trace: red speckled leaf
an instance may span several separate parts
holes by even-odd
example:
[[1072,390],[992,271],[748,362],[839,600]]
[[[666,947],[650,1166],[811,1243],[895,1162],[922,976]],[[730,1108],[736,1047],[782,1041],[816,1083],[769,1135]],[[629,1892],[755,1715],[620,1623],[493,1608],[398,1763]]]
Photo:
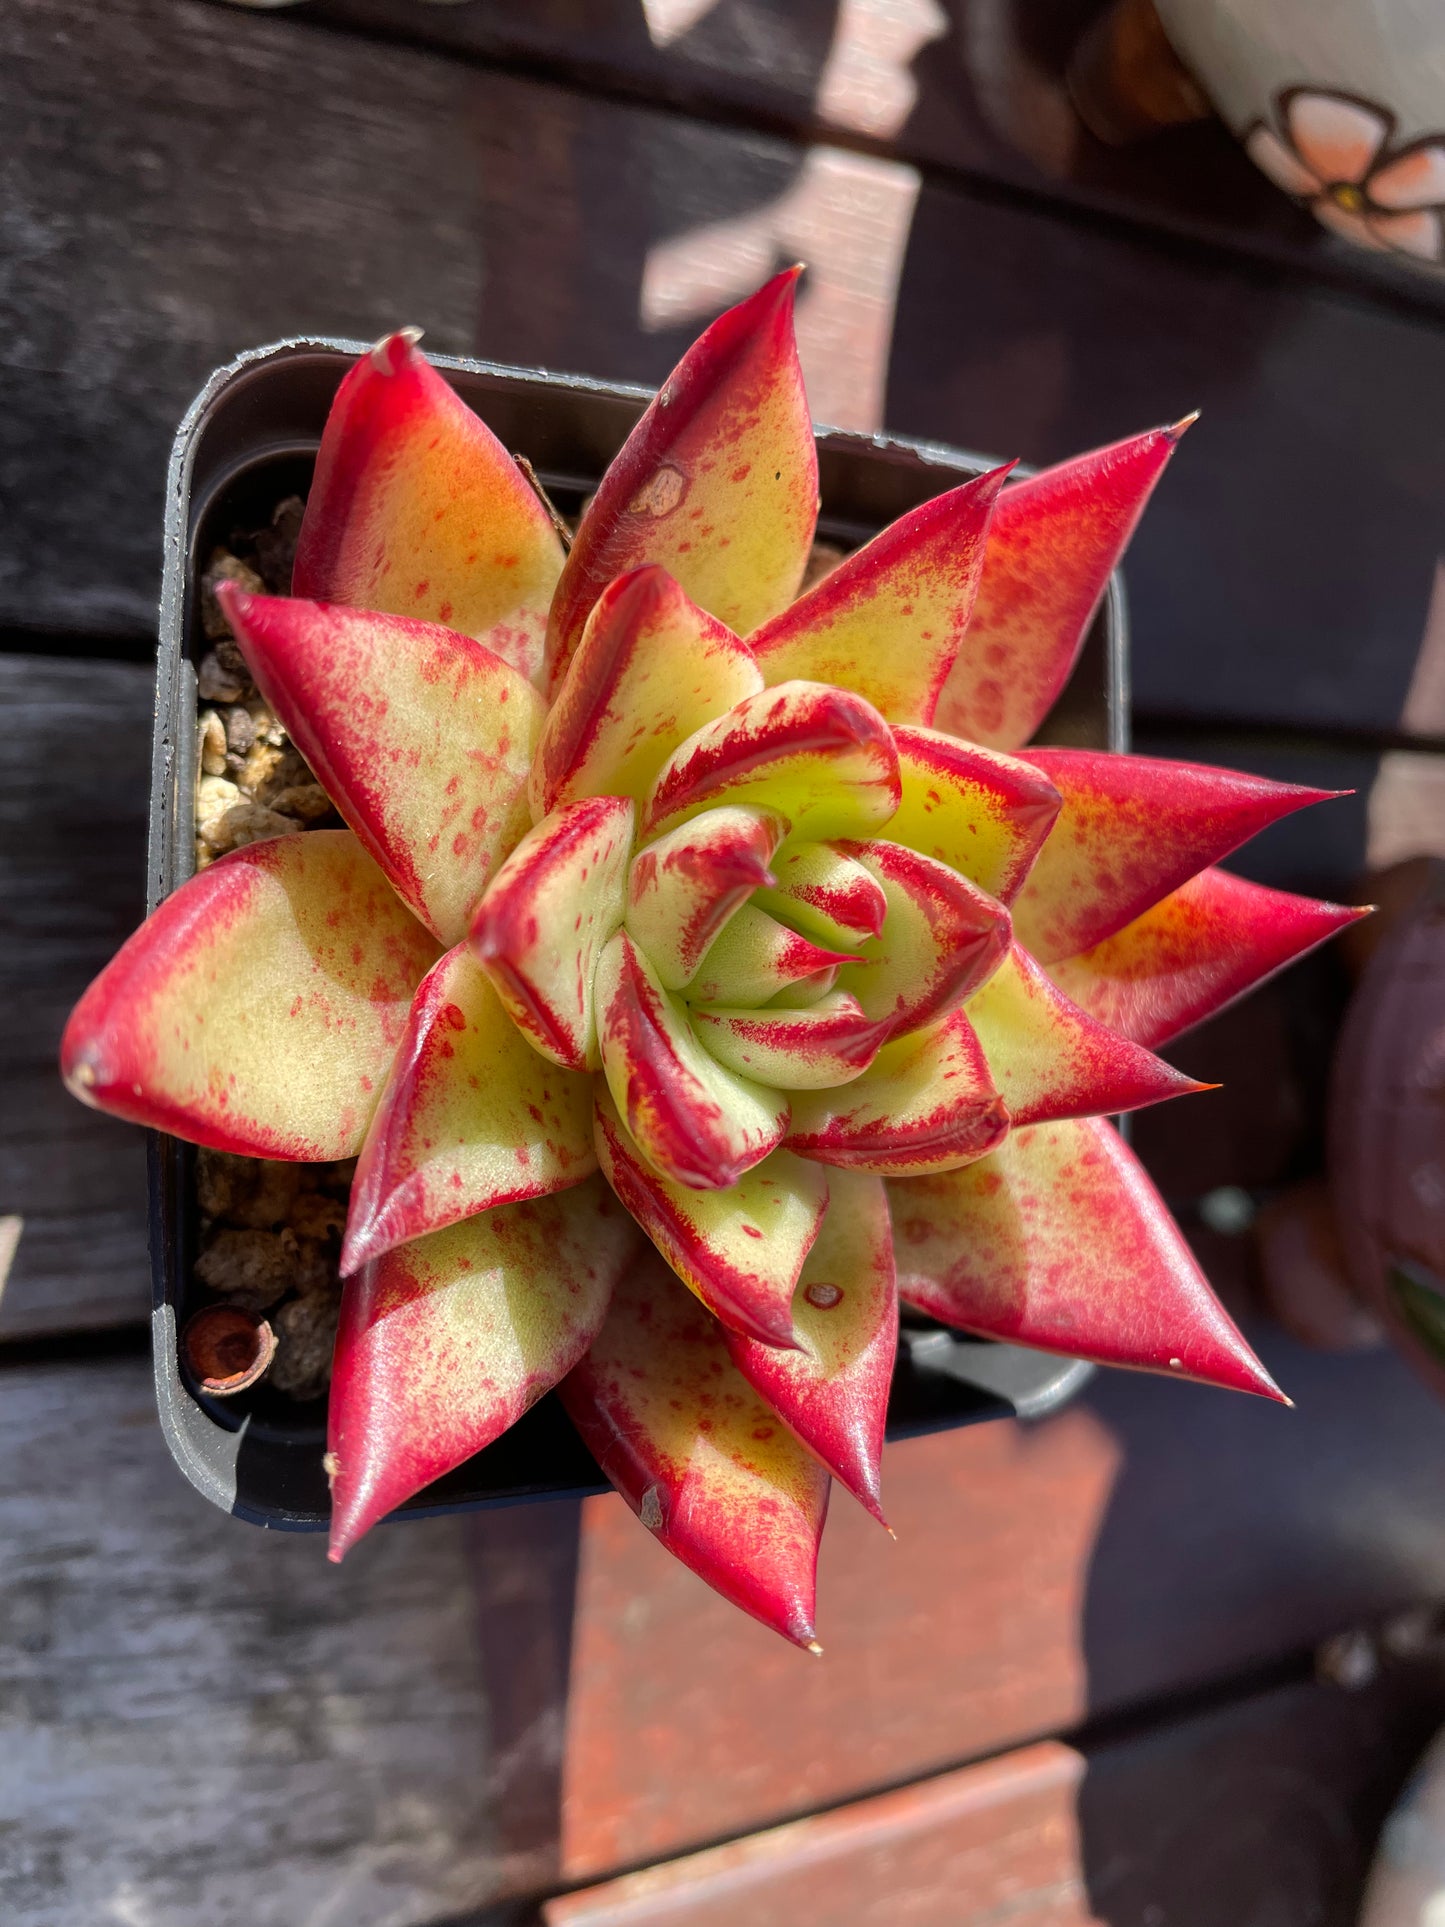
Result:
[[777,1147],[789,1115],[786,1097],[724,1069],[697,1041],[685,1011],[665,989],[626,932],[619,932],[600,957],[595,981],[602,1064],[614,1102],[647,1160],[662,1174],[687,1187],[704,1191],[730,1186]]
[[1110,1031],[1061,992],[1032,958],[1015,943],[1002,965],[965,1006],[1014,1125],[1091,1115],[1118,1113],[1205,1088],[1135,1043]]
[[950,1168],[993,1150],[1008,1127],[1008,1111],[996,1092],[984,1054],[961,1007],[932,1025],[892,1040],[881,1049],[868,1071],[842,1089],[795,1093],[787,1147],[827,1165],[880,1174],[906,1174]]
[[1064,798],[1061,813],[1012,906],[1018,940],[1044,963],[1076,954],[1112,935],[1177,887],[1281,817],[1338,793],[1270,781],[1253,775],[1182,762],[1085,750],[1042,748],[1028,754]]
[[550,1193],[577,1183],[596,1168],[592,1137],[592,1079],[549,1062],[534,1049],[510,1018],[486,976],[463,945],[441,958],[422,982],[390,1078],[371,1122],[353,1183],[342,1265],[344,1274],[402,1243],[494,1206]]
[[553,600],[547,652],[553,684],[564,673],[594,602],[614,578],[641,564],[661,563],[694,601],[740,635],[746,635],[794,599],[810,550],[818,503],[816,453],[792,328],[795,270],[779,275],[708,328],[673,371],[605,474],[579,529]]
[[485,969],[509,1014],[539,1052],[565,1068],[581,1071],[600,1067],[593,985],[597,958],[623,919],[634,812],[631,799],[599,797],[562,807],[528,834],[504,865],[478,905],[468,941],[473,954]]
[[755,1009],[693,1005],[691,1012],[695,1033],[708,1051],[730,1070],[786,1092],[837,1087],[858,1078],[872,1062],[892,1026],[869,1016],[854,996],[837,989],[804,1006]]
[[388,1512],[495,1440],[580,1359],[602,1325],[610,1295],[640,1244],[635,1224],[596,1175],[566,1192],[485,1212],[387,1253],[346,1283],[331,1384],[328,1441],[332,1470],[331,1558],[338,1559]]
[[534,817],[581,796],[604,793],[629,795],[641,804],[669,754],[696,730],[765,685],[748,646],[690,601],[664,569],[651,566],[633,570],[608,585],[596,602],[546,720],[531,777],[530,794]]
[[1007,905],[1015,897],[1059,813],[1061,798],[1047,778],[1032,763],[959,741],[936,730],[895,727],[894,738],[899,757],[902,793],[899,810],[889,824],[889,838],[944,862]]
[[295,595],[440,623],[485,642],[530,681],[540,672],[548,608],[563,564],[562,547],[546,510],[501,443],[417,350],[408,330],[380,341],[344,377],[324,431],[297,551],[293,586]]
[[661,770],[644,810],[643,829],[649,837],[708,808],[724,804],[758,803],[783,813],[798,839],[870,835],[893,816],[900,798],[898,759],[887,723],[864,699],[818,683],[785,683],[744,700],[681,744]]
[[966,637],[932,718],[938,727],[964,739],[1006,750],[1028,743],[1069,678],[1095,608],[1185,424],[1156,430],[1078,457],[1006,487],[998,498],[987,542],[982,575]]
[[852,993],[869,1016],[887,1023],[895,1034],[926,1025],[986,980],[1008,951],[1011,934],[1009,913],[1000,903],[942,862],[890,841],[844,842],[840,849],[875,877],[887,897],[887,917],[880,935],[856,944],[858,959],[839,968],[838,988]]
[[715,938],[756,889],[773,881],[768,865],[787,829],[786,820],[766,809],[733,806],[707,811],[644,847],[634,858],[628,880],[627,929],[650,960],[664,986],[677,991],[690,982]]
[[770,1347],[793,1345],[791,1303],[799,1272],[817,1232],[829,1194],[828,1179],[819,1166],[777,1150],[724,1190],[701,1191],[673,1183],[650,1167],[627,1130],[604,1083],[598,1080],[595,1121],[597,1154],[608,1181],[680,1278],[724,1324]]
[[890,1183],[900,1294],[907,1301],[947,1324],[1042,1350],[1176,1375],[1279,1399],[1281,1395],[1217,1300],[1153,1185],[1116,1131],[1101,1118],[1047,1124],[1015,1131],[994,1155],[958,1171]]
[[832,987],[842,955],[824,950],[750,903],[736,913],[707,952],[689,988],[692,1000],[726,1006],[755,1008],[770,1001],[789,1002],[794,997],[809,1003]]
[[802,679],[831,684],[860,693],[892,723],[931,723],[941,690],[963,643],[984,557],[984,539],[1007,466],[927,501],[898,520],[836,567],[817,586],[748,638],[768,683]]
[[723,1596],[797,1644],[814,1647],[816,1558],[828,1499],[829,1475],[750,1386],[729,1358],[723,1330],[654,1254],[638,1263],[616,1289],[605,1325],[589,1353],[560,1386],[562,1402],[609,1480],[663,1545]]
[[884,1181],[876,1176],[837,1170],[830,1173],[828,1209],[793,1296],[793,1326],[800,1349],[783,1352],[729,1332],[728,1347],[739,1369],[800,1438],[881,1523],[880,1464],[898,1332],[898,1299],[888,1198]]
[[225,856],[183,885],[132,936],[84,994],[67,1024],[61,1047],[61,1070],[72,1093],[92,1106],[212,1148],[271,1159],[332,1160],[356,1154],[402,1035],[416,985],[437,957],[436,941],[407,912],[352,834],[338,829],[259,842]]
[[810,938],[847,956],[861,939],[880,935],[888,909],[888,896],[875,874],[835,844],[792,840],[776,857],[774,887],[757,892],[756,906],[785,921]]
[[1124,929],[1080,955],[1050,964],[1049,975],[1075,1002],[1114,1031],[1155,1049],[1222,1009],[1368,911],[1272,890],[1212,867],[1180,887]]
[[448,946],[465,935],[468,915],[492,873],[529,826],[524,787],[542,720],[541,699],[518,672],[477,642],[436,625],[299,600],[249,596],[224,583],[219,598],[259,686],[332,799],[407,905]]

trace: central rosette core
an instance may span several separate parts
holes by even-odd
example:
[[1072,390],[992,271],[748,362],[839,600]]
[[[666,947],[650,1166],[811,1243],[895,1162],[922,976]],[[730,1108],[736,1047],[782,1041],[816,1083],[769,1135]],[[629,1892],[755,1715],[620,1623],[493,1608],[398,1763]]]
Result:
[[[539,819],[485,892],[469,941],[512,1018],[544,1057],[597,1077],[598,1154],[611,1177],[620,1158],[691,1192],[726,1192],[781,1147],[821,1163],[870,1168],[868,1142],[915,1108],[924,1091],[945,1100],[953,1151],[971,1092],[978,1122],[964,1155],[989,1149],[1006,1121],[967,1024],[942,1040],[930,1033],[997,968],[1011,942],[1009,911],[962,871],[904,840],[927,832],[942,797],[921,778],[907,788],[896,734],[865,698],[827,683],[791,679],[766,688],[753,657],[654,571],[641,571],[602,600],[548,716],[533,768],[532,809]],[[929,1033],[928,1050],[910,1057],[909,1042]]]

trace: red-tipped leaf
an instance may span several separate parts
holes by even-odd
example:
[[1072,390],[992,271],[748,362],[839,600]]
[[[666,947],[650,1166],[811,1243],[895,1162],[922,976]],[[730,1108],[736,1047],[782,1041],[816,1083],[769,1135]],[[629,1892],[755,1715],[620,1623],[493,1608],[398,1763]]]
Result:
[[348,1281],[344,1292],[331,1383],[328,1436],[332,1491],[331,1558],[337,1559],[389,1512],[500,1436],[581,1358],[601,1327],[611,1293],[641,1243],[635,1226],[599,1176],[563,1193],[486,1212],[385,1254]]
[[608,469],[583,519],[553,600],[547,652],[553,684],[564,672],[597,596],[619,575],[643,563],[662,564],[693,600],[739,635],[746,635],[793,600],[810,550],[818,503],[816,453],[793,333],[794,287],[799,269],[789,269],[711,324],[675,368]]
[[541,698],[521,675],[482,644],[434,624],[294,599],[251,596],[223,583],[218,594],[257,683],[331,798],[408,906],[448,946],[458,941],[486,881],[529,826],[524,787],[542,720]]
[[61,1045],[61,1071],[72,1093],[91,1106],[209,1147],[256,1157],[320,1161],[355,1155],[405,1029],[415,987],[437,957],[438,944],[399,901],[350,831],[320,831],[259,842],[223,857],[184,884],[137,930],[84,994],[68,1021]]
[[645,1159],[624,1124],[605,1084],[598,1083],[595,1121],[597,1155],[610,1184],[679,1277],[724,1324],[768,1347],[793,1346],[791,1303],[801,1267],[816,1236],[829,1195],[829,1182],[822,1168],[784,1151],[775,1151],[725,1190],[700,1191],[679,1185],[658,1173]]
[[463,945],[440,958],[419,987],[393,1069],[371,1122],[353,1181],[342,1263],[346,1275],[393,1247],[495,1206],[551,1193],[577,1183],[596,1168],[592,1139],[592,1080],[542,1058],[513,1022],[482,970]]
[[1016,943],[997,972],[965,1005],[1014,1125],[1121,1112],[1205,1088],[1139,1045],[1111,1031],[1069,999]]
[[1140,1163],[1106,1120],[1088,1118],[1015,1130],[1001,1149],[978,1163],[946,1174],[890,1184],[900,1294],[905,1301],[952,1326],[1041,1350],[1169,1374],[1280,1399],[1281,1395],[1220,1304]]
[[793,1326],[798,1348],[785,1352],[730,1333],[726,1343],[738,1368],[794,1432],[879,1521],[884,1523],[880,1492],[880,1464],[898,1332],[898,1301],[887,1191],[882,1178],[837,1169],[830,1174],[827,1214],[801,1274],[793,1301]]
[[1191,879],[1125,928],[1087,951],[1049,965],[1049,975],[1075,1002],[1113,1030],[1151,1048],[1158,1048],[1220,1011],[1368,911],[1314,900],[1261,886],[1214,867]]
[[982,575],[966,636],[933,717],[936,726],[958,737],[1007,751],[1028,743],[1068,680],[1097,604],[1185,425],[1156,429],[1080,456],[1003,488],[997,502],[987,542]]
[[377,343],[343,378],[324,431],[297,549],[293,586],[296,596],[439,623],[479,639],[532,681],[540,672],[548,609],[563,563],[563,549],[546,509],[502,444],[416,349],[414,331],[404,330]]
[[817,1551],[827,1506],[829,1475],[745,1380],[728,1355],[723,1329],[679,1283],[659,1257],[645,1255],[616,1290],[600,1335],[559,1389],[565,1408],[609,1480],[660,1543],[724,1597],[801,1647],[813,1647]]
[[862,695],[892,723],[931,724],[939,695],[963,644],[984,557],[984,541],[998,492],[1009,470],[1003,466],[909,511],[831,571],[818,585],[750,636],[749,643],[769,684],[801,679],[837,685]]
[[688,984],[720,932],[757,888],[773,883],[769,862],[787,830],[786,820],[769,810],[734,805],[705,812],[638,851],[628,878],[627,928],[652,963],[665,987],[676,990]]
[[894,728],[902,791],[899,810],[889,824],[889,838],[945,863],[1007,905],[1017,893],[1060,812],[1061,798],[1046,776],[1030,762],[959,741],[934,729]]
[[1044,964],[1089,948],[1115,933],[1189,879],[1283,816],[1338,794],[1223,769],[1147,757],[1074,749],[1042,748],[1029,755],[1064,798],[1061,813],[1012,906],[1018,940]]

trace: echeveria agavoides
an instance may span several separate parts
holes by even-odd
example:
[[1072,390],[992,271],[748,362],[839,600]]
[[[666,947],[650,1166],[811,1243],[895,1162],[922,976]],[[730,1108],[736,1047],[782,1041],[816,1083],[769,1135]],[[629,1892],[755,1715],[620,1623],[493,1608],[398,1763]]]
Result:
[[1038,1347],[1280,1396],[1217,1301],[1109,1114],[1199,1088],[1152,1052],[1330,934],[1354,913],[1250,885],[1214,866],[1249,835],[1322,793],[1182,764],[1025,745],[1065,681],[1106,581],[1179,437],[1164,427],[1021,481],[998,469],[911,512],[799,597],[817,510],[817,467],[792,331],[793,271],[714,322],[669,379],[598,487],[568,557],[519,468],[402,331],[365,355],[339,389],[306,514],[292,599],[223,592],[225,615],[260,687],[350,827],[252,845],[212,864],[160,906],[80,1000],[61,1046],[65,1080],[83,1101],[212,1147],[268,1158],[359,1158],[343,1255],[347,1278],[329,1407],[335,1556],[394,1507],[489,1443],[551,1385],[646,1528],[722,1593],[802,1645],[813,1645],[813,1570],[832,1477],[882,1519],[879,1459],[901,1296],[947,1323]]

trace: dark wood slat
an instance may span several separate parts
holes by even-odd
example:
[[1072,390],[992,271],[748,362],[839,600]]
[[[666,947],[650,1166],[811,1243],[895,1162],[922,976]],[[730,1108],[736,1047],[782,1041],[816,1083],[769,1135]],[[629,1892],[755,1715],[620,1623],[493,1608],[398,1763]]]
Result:
[[947,8],[876,0],[718,0],[686,25],[687,8],[656,7],[651,29],[641,0],[472,0],[466,7],[417,7],[404,0],[305,0],[306,12],[343,27],[400,38],[646,100],[666,100],[695,115],[729,118],[797,138],[835,138],[935,172],[1166,232],[1392,302],[1445,313],[1445,283],[1333,238],[1260,175],[1218,121],[1175,129],[1135,148],[1110,148],[1090,134],[1072,106],[1063,70],[1081,31],[1101,10],[1098,0],[1029,0],[1002,7],[956,0]]
[[1331,1358],[1254,1330],[1265,1358],[1298,1410],[1129,1373],[1104,1373],[1069,1410],[1034,1428],[1001,1423],[895,1445],[884,1459],[884,1494],[897,1545],[840,1494],[832,1507],[820,1567],[820,1664],[798,1655],[707,1592],[609,1498],[585,1504],[568,1716],[562,1872],[577,1883],[875,1790],[1302,1652],[1330,1633],[1445,1591],[1445,1506],[1435,1468],[1445,1443],[1445,1413],[1389,1353]]
[[105,1918],[144,1920],[148,1927],[289,1927],[327,1920],[420,1927],[550,1879],[556,1850],[508,1831],[557,1733],[517,1725],[509,1709],[527,1689],[548,1684],[546,1631],[558,1583],[534,1527],[545,1510],[382,1531],[336,1569],[319,1538],[260,1533],[208,1506],[174,1471],[158,1430],[148,1363],[134,1360],[4,1370],[0,1391],[0,1681],[5,1767],[0,1776],[0,1915],[9,1927],[86,1927]]
[[0,1339],[144,1319],[150,1303],[141,1133],[87,1111],[64,1092],[55,1066],[62,1024],[77,995],[143,916],[153,678],[140,665],[0,655],[0,1051],[0,1212],[21,1218],[19,1241],[0,1297]]
[[[429,324],[434,345],[620,376],[658,378],[708,314],[778,258],[806,246],[817,264],[813,380],[820,395],[886,387],[886,418],[896,428],[1046,460],[1202,403],[1207,417],[1186,443],[1136,546],[1132,565],[1138,699],[1152,708],[1391,728],[1398,722],[1421,629],[1445,500],[1445,334],[1436,327],[1137,231],[1088,231],[1058,212],[925,184],[915,207],[905,169],[611,102],[340,34],[293,14],[90,0],[59,24],[43,0],[19,0],[0,27],[0,103],[24,131],[3,210],[18,267],[0,304],[10,346],[0,402],[12,427],[0,472],[11,505],[0,585],[0,623],[143,633],[150,622],[164,453],[175,420],[207,368],[238,346],[304,327],[369,335],[404,317]],[[903,255],[892,355],[884,257]],[[847,294],[861,260],[865,296]]]
[[751,1927],[882,1927],[906,1918],[912,1927],[984,1927],[1004,1918],[1018,1927],[1157,1927],[1217,1927],[1220,1922],[1270,1921],[1277,1927],[1353,1927],[1374,1842],[1391,1800],[1445,1712],[1445,1684],[1436,1670],[1412,1669],[1353,1694],[1325,1685],[1301,1685],[1184,1720],[1130,1741],[1078,1750],[1051,1741],[553,1900],[542,1911],[547,1927],[726,1927],[745,1919]]

